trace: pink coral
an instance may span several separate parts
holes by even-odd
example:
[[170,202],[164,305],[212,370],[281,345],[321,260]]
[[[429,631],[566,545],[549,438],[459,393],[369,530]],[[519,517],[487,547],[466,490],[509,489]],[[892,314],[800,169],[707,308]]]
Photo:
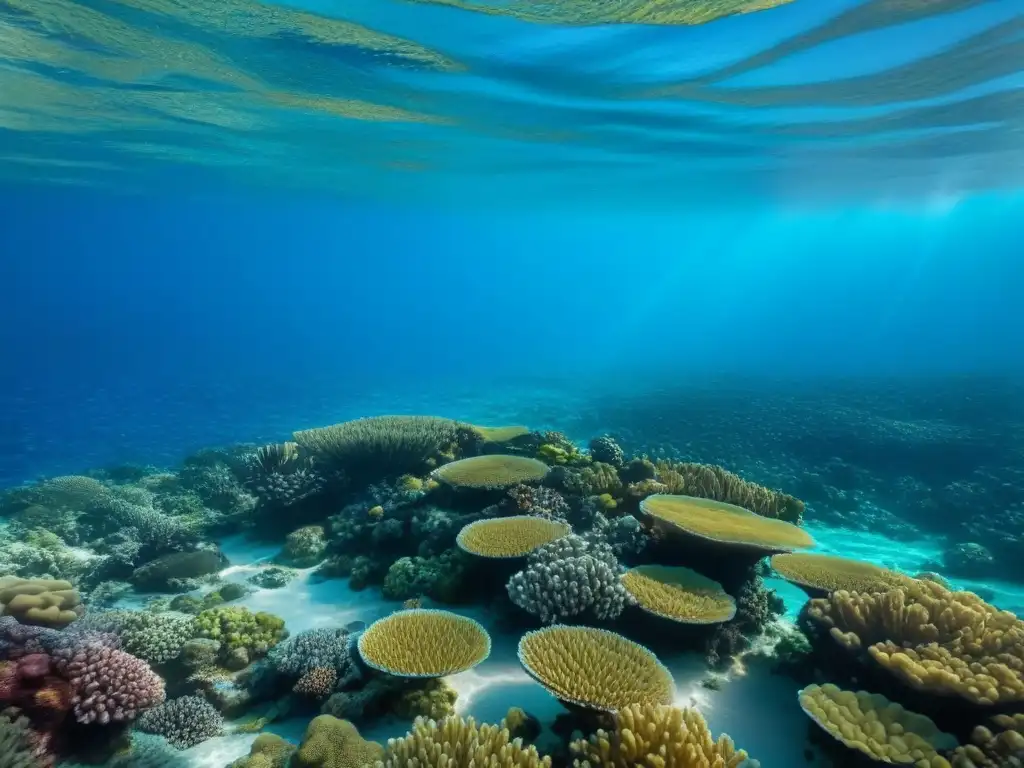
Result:
[[125,652],[95,643],[89,643],[78,647],[60,652],[59,668],[70,682],[74,693],[72,701],[77,721],[85,723],[127,722],[133,720],[145,710],[164,701],[164,682],[145,662]]

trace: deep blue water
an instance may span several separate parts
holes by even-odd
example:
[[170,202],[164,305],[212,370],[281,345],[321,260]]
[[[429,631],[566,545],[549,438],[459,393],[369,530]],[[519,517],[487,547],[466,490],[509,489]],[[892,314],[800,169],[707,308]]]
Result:
[[281,439],[294,429],[372,413],[427,411],[494,422],[527,420],[533,426],[561,426],[566,416],[611,392],[641,393],[656,386],[700,383],[715,375],[751,381],[789,379],[796,385],[881,376],[1022,375],[1024,366],[1019,340],[1024,332],[1023,206],[1006,198],[977,199],[940,212],[846,208],[836,212],[783,210],[766,205],[727,211],[682,210],[676,215],[589,216],[583,213],[454,214],[269,196],[190,201],[159,194],[126,198],[96,192],[7,188],[4,193],[2,328],[0,332],[0,478],[6,483],[118,461],[174,463],[192,448],[237,440]]

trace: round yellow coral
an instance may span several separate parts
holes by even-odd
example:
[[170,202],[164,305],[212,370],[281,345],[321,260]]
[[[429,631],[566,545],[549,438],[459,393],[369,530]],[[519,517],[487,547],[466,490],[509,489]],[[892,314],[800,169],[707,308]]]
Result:
[[621,582],[642,610],[667,619],[688,624],[709,624],[730,621],[736,614],[736,604],[733,598],[725,592],[720,584],[688,568],[647,565],[631,569],[622,576]]
[[864,592],[884,590],[907,583],[910,577],[867,562],[835,556],[812,553],[786,553],[774,555],[771,559],[772,568],[785,579],[804,588],[813,594],[829,593],[838,590],[844,590]]
[[640,510],[654,520],[655,524],[674,531],[723,544],[768,552],[783,552],[815,546],[814,538],[797,526],[777,519],[770,519],[731,504],[695,497],[658,494],[645,498],[640,505]]
[[907,711],[897,703],[891,702],[884,696],[863,691],[845,691],[832,684],[820,686],[812,684],[798,693],[800,706],[819,726],[848,747],[859,751],[875,760],[892,764],[914,765],[923,768],[949,768],[949,763],[938,754],[938,750],[951,750],[957,746],[956,738],[940,731],[932,720],[922,715]]
[[472,619],[448,611],[428,609],[406,609],[374,622],[359,636],[358,649],[361,657],[367,665],[382,672],[399,677],[443,677],[470,669],[487,658],[491,647],[491,638],[481,625]]
[[533,516],[511,516],[499,518],[492,518],[476,521],[463,527],[456,538],[456,543],[463,551],[477,556],[491,558],[514,558],[526,556],[539,547],[561,538],[569,533],[571,529],[567,523]]
[[548,471],[548,466],[539,460],[527,457],[510,455],[485,455],[463,459],[446,464],[434,470],[432,476],[438,480],[457,488],[472,489],[495,489],[508,487],[522,483],[538,482],[544,478]]
[[383,748],[377,743],[363,739],[354,725],[346,720],[339,719],[329,715],[320,715],[309,722],[302,744],[292,757],[291,763],[298,768],[361,768],[368,764],[372,764],[382,756]]
[[525,634],[519,642],[518,657],[526,672],[562,702],[596,710],[614,712],[633,704],[670,704],[674,695],[674,681],[669,671],[650,650],[616,633],[596,628],[553,625]]

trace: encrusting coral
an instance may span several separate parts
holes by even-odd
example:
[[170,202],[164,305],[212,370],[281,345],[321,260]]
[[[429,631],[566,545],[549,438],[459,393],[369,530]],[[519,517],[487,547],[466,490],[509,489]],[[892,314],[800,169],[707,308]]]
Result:
[[731,620],[736,614],[736,602],[718,583],[688,568],[647,565],[631,569],[621,576],[622,584],[642,610],[667,619],[688,624],[713,624]]
[[648,649],[616,633],[595,628],[556,625],[524,634],[519,643],[518,657],[525,671],[560,701],[585,708],[614,713],[632,704],[671,704],[674,694],[674,682],[670,672]]
[[744,750],[737,750],[731,739],[724,733],[716,741],[712,736],[705,720],[699,711],[664,705],[634,704],[623,707],[615,715],[615,728],[611,733],[601,730],[588,739],[575,740],[570,746],[574,756],[574,768],[740,768],[755,768],[758,762],[751,760]]
[[726,545],[767,552],[785,552],[814,546],[814,539],[805,531],[793,524],[761,516],[743,508],[722,502],[697,497],[657,494],[645,498],[640,505],[641,511],[651,519],[656,527],[662,527],[671,531]]
[[70,582],[45,579],[23,579],[11,576],[0,577],[0,615],[12,616],[23,624],[36,625],[54,628],[62,628],[79,618],[80,596]]
[[800,705],[807,715],[837,740],[879,762],[914,765],[918,768],[949,768],[949,763],[938,753],[957,747],[956,739],[948,734],[942,733],[928,717],[908,711],[879,694],[845,691],[832,684],[808,686],[798,693]]
[[479,725],[471,718],[466,719],[452,715],[439,722],[420,717],[415,720],[412,730],[403,738],[389,740],[383,758],[375,763],[375,768],[428,768],[433,765],[449,768],[550,768],[551,758],[539,754],[534,746],[525,746],[520,738],[511,738],[509,726],[506,720],[497,725]]
[[908,685],[918,690],[939,694],[955,694],[972,703],[982,705],[1024,701],[1024,621],[1007,611],[1000,611],[972,593],[951,591],[932,581],[912,580],[906,585],[883,592],[865,593],[838,591],[828,597],[811,600],[806,608],[809,618],[826,628],[837,643],[851,651],[865,650],[874,661]]
[[491,648],[491,638],[481,625],[471,619],[447,611],[424,609],[410,609],[399,611],[373,623],[359,636],[358,649],[361,657],[367,665],[379,671],[398,677],[443,677],[470,669],[487,658]]
[[363,768],[378,761],[383,753],[383,748],[377,743],[363,739],[358,730],[351,722],[328,715],[320,715],[312,720],[307,727],[302,743],[292,757],[291,765],[297,768]]
[[527,457],[513,455],[495,454],[472,457],[444,464],[433,471],[432,477],[452,487],[464,489],[492,489],[505,488],[522,483],[538,482],[544,478],[549,467],[541,461]]
[[473,522],[463,527],[456,537],[456,542],[460,549],[472,555],[489,558],[510,558],[525,557],[538,548],[568,534],[571,529],[567,523],[526,515],[490,518]]
[[909,577],[899,573],[867,562],[830,555],[800,552],[776,554],[771,557],[771,566],[783,579],[802,587],[814,596],[839,590],[863,592],[882,591],[908,583]]

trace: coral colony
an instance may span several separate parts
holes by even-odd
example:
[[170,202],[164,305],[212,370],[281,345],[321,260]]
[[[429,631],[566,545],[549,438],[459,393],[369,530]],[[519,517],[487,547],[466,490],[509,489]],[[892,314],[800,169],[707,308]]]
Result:
[[[776,629],[781,603],[761,578],[773,572],[809,595],[797,625],[773,640],[779,669],[805,686],[789,706],[808,715],[809,740],[836,765],[901,764],[922,768],[1019,767],[1024,751],[1024,622],[972,593],[954,591],[935,573],[916,577],[855,560],[809,552],[816,543],[802,526],[803,502],[715,466],[629,455],[610,436],[597,437],[585,451],[562,435],[515,427],[481,427],[435,417],[374,417],[295,433],[290,443],[203,451],[174,472],[132,467],[45,480],[0,495],[0,513],[8,522],[0,553],[0,768],[28,768],[65,763],[184,766],[182,751],[225,733],[259,733],[237,768],[396,768],[572,765],[578,768],[730,768],[757,763],[726,735],[713,735],[698,709],[679,706],[674,679],[658,655],[687,649],[704,655],[709,667],[724,669]],[[487,661],[499,625],[529,677],[565,706],[556,723],[543,723],[515,706],[500,723],[482,724],[455,714],[456,691],[444,680]],[[291,634],[281,617],[246,607],[250,594],[285,588],[298,579],[347,579],[353,590],[376,587],[393,611],[368,625],[320,626]],[[238,534],[277,542],[279,553],[241,581],[225,581],[221,574],[229,563],[217,543]],[[388,716],[408,721],[408,735],[379,745],[357,730]],[[265,729],[300,716],[309,726],[295,745]]]

